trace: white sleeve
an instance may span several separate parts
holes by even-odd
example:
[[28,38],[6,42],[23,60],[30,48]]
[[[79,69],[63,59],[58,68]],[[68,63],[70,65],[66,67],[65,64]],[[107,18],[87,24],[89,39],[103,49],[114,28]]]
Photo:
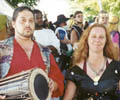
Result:
[[50,40],[51,43],[50,44],[56,48],[60,55],[60,41],[52,30],[51,30],[50,34],[51,42]]

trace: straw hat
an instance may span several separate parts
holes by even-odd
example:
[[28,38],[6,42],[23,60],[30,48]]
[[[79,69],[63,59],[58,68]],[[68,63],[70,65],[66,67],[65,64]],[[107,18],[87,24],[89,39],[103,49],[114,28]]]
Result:
[[115,24],[119,23],[119,17],[117,16],[110,16],[109,19],[109,23],[111,24]]

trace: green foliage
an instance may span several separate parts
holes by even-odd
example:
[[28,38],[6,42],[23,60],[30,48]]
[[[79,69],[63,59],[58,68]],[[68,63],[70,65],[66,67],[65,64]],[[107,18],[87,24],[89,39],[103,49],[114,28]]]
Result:
[[36,3],[40,0],[6,0],[8,3],[14,7],[18,7],[18,4],[22,3],[28,6],[32,7],[36,5],[38,4]]
[[[100,10],[98,3],[98,0],[69,0],[72,7],[71,6],[72,11],[71,9],[72,13],[74,10],[74,12],[78,9],[83,11],[84,13],[85,19],[86,19],[89,18],[87,19],[91,18],[92,15],[93,17],[97,15],[98,15],[98,14]],[[120,0],[101,0],[103,10],[104,10],[112,14],[120,16]]]

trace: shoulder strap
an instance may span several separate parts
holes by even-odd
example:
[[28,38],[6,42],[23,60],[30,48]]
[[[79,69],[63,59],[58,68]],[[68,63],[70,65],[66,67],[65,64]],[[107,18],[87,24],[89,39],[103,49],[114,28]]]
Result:
[[80,36],[77,26],[73,25],[72,27],[72,31],[74,29],[77,33],[78,37],[80,37]]
[[79,26],[75,25],[73,25],[72,27],[72,31],[74,29],[76,32],[78,36],[79,39],[80,37],[81,36],[83,31],[82,30]]
[[13,56],[13,41],[14,37],[11,37],[5,40],[1,41],[0,42],[0,77],[2,77],[2,78],[6,76],[10,68],[11,61]]
[[50,69],[50,56],[51,52],[49,48],[42,46],[38,43],[38,45],[40,49],[42,58],[43,58],[44,64],[46,65],[46,69],[47,75],[49,73]]

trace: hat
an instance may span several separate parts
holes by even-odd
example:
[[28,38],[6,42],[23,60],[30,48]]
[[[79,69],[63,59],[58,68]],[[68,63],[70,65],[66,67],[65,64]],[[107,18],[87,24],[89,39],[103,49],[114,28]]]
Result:
[[57,16],[57,21],[53,24],[57,25],[62,24],[60,23],[65,22],[70,18],[67,18],[62,14]]
[[117,24],[119,21],[119,17],[115,16],[110,16],[109,21],[109,23],[113,24]]

